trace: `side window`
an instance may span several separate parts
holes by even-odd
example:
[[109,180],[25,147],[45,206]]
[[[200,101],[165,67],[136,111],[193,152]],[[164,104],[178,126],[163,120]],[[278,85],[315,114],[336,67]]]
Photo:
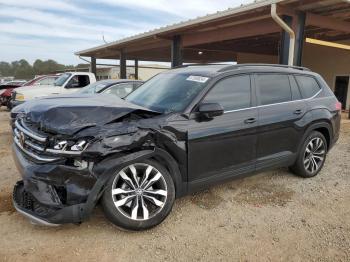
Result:
[[127,95],[133,91],[133,83],[126,83],[122,84],[118,84],[110,87],[106,89],[103,93],[109,94],[113,94],[119,96],[117,97],[123,98],[127,96]]
[[251,93],[250,76],[246,75],[242,75],[240,76],[228,77],[218,82],[209,92],[204,99],[203,102],[211,102],[218,103],[223,107],[225,111],[235,110],[245,108],[251,107]]
[[301,91],[302,96],[304,99],[309,98],[313,96],[319,91],[320,91],[320,87],[317,82],[313,77],[306,76],[302,76],[298,75],[300,76],[295,76],[296,79]]
[[90,84],[90,80],[88,75],[76,75],[72,77],[72,78],[69,82],[67,86],[69,86],[71,88],[80,88],[85,86],[89,84]]
[[134,86],[134,90],[135,90],[144,83],[140,82],[136,82],[132,85]]
[[54,83],[56,79],[52,77],[49,77],[45,78],[41,80],[39,80],[40,85],[53,85],[53,83]]
[[257,76],[257,85],[259,89],[260,95],[260,104],[265,105],[284,102],[291,101],[291,89],[288,76],[280,74],[262,74]]

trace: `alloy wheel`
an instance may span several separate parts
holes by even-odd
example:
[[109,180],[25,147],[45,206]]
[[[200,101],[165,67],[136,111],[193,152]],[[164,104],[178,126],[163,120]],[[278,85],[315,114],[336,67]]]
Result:
[[118,211],[128,218],[134,220],[147,220],[153,217],[163,209],[167,199],[167,184],[162,174],[154,167],[148,164],[140,163],[136,163],[123,168],[115,177],[112,185],[112,189],[111,193],[114,204]]
[[324,161],[326,152],[326,147],[324,142],[321,138],[317,137],[316,137],[312,139],[311,139],[306,148],[304,155],[304,166],[306,170],[312,174],[318,171],[322,165]]

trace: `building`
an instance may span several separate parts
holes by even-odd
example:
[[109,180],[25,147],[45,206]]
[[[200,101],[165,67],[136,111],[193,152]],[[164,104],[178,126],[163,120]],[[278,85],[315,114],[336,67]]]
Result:
[[349,78],[350,74],[350,0],[262,0],[246,5],[164,27],[99,46],[77,52],[76,55],[91,57],[91,70],[96,72],[96,59],[120,59],[120,77],[125,78],[127,74],[126,60],[133,60],[137,71],[138,61],[156,61],[171,62],[172,68],[185,63],[229,62],[245,63],[276,63],[305,66],[321,74],[325,79],[345,108],[349,110],[350,104]]
[[[127,66],[126,71],[126,78],[131,79],[137,79],[145,81],[157,74],[164,71],[169,69],[169,67],[158,65],[147,65],[143,66],[138,66],[138,73],[136,76],[134,66]],[[120,79],[120,66],[104,65],[97,65],[95,73],[97,80],[110,79]],[[61,71],[57,71],[54,73],[59,73],[73,71],[78,71],[85,72],[91,69],[88,67],[81,67],[72,69],[66,69]]]

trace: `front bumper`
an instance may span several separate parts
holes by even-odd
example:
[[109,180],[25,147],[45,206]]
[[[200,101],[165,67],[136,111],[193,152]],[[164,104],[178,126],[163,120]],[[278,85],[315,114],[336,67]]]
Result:
[[17,146],[13,145],[13,155],[17,168],[22,176],[23,180],[17,182],[14,188],[13,195],[13,199],[14,207],[34,223],[49,226],[54,226],[67,223],[80,223],[88,218],[98,199],[101,188],[101,183],[96,183],[97,179],[87,169],[81,170],[60,164],[39,164],[35,163],[23,156],[20,150]]

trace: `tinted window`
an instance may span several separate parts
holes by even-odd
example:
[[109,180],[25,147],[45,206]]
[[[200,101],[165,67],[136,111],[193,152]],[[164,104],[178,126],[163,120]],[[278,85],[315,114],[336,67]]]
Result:
[[320,88],[317,82],[313,77],[303,76],[296,76],[296,79],[301,91],[302,96],[305,100],[305,98],[309,98],[315,95],[320,89]]
[[262,75],[257,75],[257,84],[259,88],[260,94],[260,104],[263,105],[278,103],[289,101],[291,100],[291,90],[289,80],[287,75],[273,74],[266,74]]
[[230,77],[220,81],[212,88],[205,98],[203,102],[209,102],[218,103],[223,107],[225,111],[247,108],[251,106],[251,101],[250,78],[248,75],[231,77]]
[[89,76],[85,75],[76,75],[72,77],[67,85],[67,87],[74,88],[80,88],[86,86],[90,83]]

